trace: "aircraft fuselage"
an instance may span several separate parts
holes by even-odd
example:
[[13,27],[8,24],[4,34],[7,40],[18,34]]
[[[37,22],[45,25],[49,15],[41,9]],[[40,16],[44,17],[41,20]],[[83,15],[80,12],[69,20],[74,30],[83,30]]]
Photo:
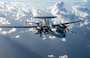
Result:
[[62,38],[66,37],[66,30],[65,32],[64,28],[62,28],[59,26],[42,26],[42,29],[40,30],[42,30],[47,34],[49,34],[57,37]]

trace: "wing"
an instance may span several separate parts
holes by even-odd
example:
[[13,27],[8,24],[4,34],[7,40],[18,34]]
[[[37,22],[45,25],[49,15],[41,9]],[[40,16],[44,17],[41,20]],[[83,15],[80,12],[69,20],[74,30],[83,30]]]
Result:
[[59,24],[52,25],[52,27],[59,26],[61,25],[64,26],[68,24],[77,23],[77,22],[81,22],[83,20],[81,20],[77,21],[71,22]]
[[81,20],[77,21],[65,23],[62,23],[62,25],[70,24],[75,23],[83,21]]
[[0,28],[37,28],[37,26],[0,26]]

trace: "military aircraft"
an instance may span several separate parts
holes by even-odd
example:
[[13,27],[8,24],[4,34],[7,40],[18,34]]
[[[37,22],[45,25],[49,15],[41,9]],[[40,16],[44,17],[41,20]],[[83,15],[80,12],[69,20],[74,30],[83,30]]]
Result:
[[49,19],[56,18],[58,17],[54,16],[36,16],[32,18],[41,19],[41,22],[35,23],[37,22],[30,22],[26,21],[26,23],[32,23],[37,25],[33,26],[0,26],[0,28],[33,28],[37,31],[36,34],[40,34],[40,36],[41,38],[43,33],[45,35],[49,34],[57,37],[62,38],[66,37],[66,30],[67,30],[73,33],[73,31],[69,30],[67,25],[70,24],[75,23],[83,21],[82,20],[71,22],[64,23],[58,24],[54,24],[50,25],[49,20]]

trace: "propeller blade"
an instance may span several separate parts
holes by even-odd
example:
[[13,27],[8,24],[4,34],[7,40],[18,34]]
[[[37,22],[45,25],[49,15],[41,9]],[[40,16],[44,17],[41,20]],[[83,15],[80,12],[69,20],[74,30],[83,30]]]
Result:
[[68,28],[65,29],[71,33],[78,33],[71,30]]
[[66,28],[66,30],[72,33],[72,31],[68,28]]
[[40,37],[42,37],[42,33],[41,32]]
[[71,30],[67,28],[66,29],[71,33],[77,34],[81,34],[85,35],[87,33],[83,32],[76,32]]
[[40,29],[35,29],[38,30],[36,34],[35,32],[36,36],[38,34],[40,34],[40,37],[42,37],[42,30]]
[[44,31],[43,32],[46,36],[46,32]]
[[42,37],[42,31],[40,29],[40,37]]

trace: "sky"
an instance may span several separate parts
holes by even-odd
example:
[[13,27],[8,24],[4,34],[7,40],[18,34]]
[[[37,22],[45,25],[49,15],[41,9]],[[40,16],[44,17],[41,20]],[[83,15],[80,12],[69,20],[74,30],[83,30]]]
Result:
[[[51,19],[50,23],[51,22],[54,24],[56,24],[68,22],[79,20],[83,20],[82,22],[75,24],[70,25],[69,29],[76,31],[76,32],[80,32],[80,34],[74,34],[67,32],[66,37],[64,42],[62,38],[53,38],[52,36],[48,35],[47,34],[46,39],[42,37],[41,39],[39,36],[40,35],[35,35],[35,32],[31,32],[35,30],[31,29],[25,29],[9,28],[11,29],[0,28],[0,58],[90,58],[90,18],[90,10],[89,5],[90,1],[88,0],[62,0],[64,1],[56,0],[44,0],[46,1],[38,0],[16,0],[14,1],[10,0],[0,0],[0,25],[6,25],[4,26],[13,25],[20,25],[18,26],[24,25],[24,21],[28,20],[35,21],[33,22],[37,21],[31,18],[34,16],[43,15],[50,15],[57,16],[57,18]],[[86,34],[81,34],[83,33],[88,33]],[[29,25],[33,25],[31,24],[26,24]],[[14,2],[16,1],[17,1],[18,2]]]
[[[86,3],[86,6],[89,7],[89,0],[72,0],[74,1],[70,0],[56,0],[52,1],[54,0],[48,0],[50,1],[46,0],[42,1],[43,0],[12,0],[14,1],[10,0],[0,0],[1,1],[16,2],[18,2],[22,3],[27,4],[32,7],[43,8],[47,8],[45,7],[51,6],[56,3],[60,1],[64,1],[66,6],[67,7],[77,3],[82,4]],[[70,1],[70,2],[69,3],[69,1]]]

